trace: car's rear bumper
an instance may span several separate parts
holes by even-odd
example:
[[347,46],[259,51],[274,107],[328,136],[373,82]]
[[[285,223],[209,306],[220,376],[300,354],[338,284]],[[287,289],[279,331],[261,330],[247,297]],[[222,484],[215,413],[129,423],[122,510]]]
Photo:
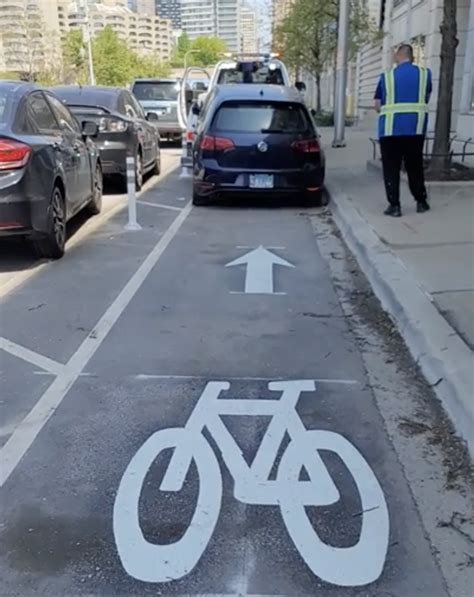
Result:
[[24,236],[38,233],[43,234],[47,228],[47,219],[49,199],[40,194],[36,195],[30,194],[26,189],[24,183],[20,182],[18,184],[11,186],[6,189],[0,189],[0,237],[7,236]]
[[[242,194],[259,196],[264,195],[274,195],[289,196],[305,192],[316,192],[324,187],[325,169],[323,165],[300,170],[278,171],[244,171],[226,170],[211,168],[202,168],[196,167],[194,171],[194,186],[197,192],[205,197],[219,194]],[[255,173],[272,175],[274,183],[272,188],[259,189],[250,187],[250,176]]]
[[177,137],[182,135],[182,130],[179,122],[168,122],[170,123],[158,121],[157,126],[160,136],[160,137],[164,137],[171,136]]
[[102,168],[104,175],[126,175],[126,158],[128,154],[133,155],[134,148],[125,141],[111,141],[105,140],[96,143],[99,150]]

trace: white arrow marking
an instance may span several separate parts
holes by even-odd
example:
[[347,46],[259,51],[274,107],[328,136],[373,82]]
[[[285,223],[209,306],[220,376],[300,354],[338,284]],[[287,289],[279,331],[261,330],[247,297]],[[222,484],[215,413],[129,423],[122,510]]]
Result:
[[274,294],[273,275],[273,265],[278,265],[293,268],[294,265],[279,257],[262,246],[259,247],[227,264],[226,267],[232,267],[242,265],[247,265],[245,287],[245,293],[250,294]]

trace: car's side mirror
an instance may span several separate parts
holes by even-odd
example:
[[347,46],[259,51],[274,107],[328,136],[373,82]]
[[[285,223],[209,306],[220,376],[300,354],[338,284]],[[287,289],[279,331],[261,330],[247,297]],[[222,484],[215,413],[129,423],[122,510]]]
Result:
[[159,120],[159,116],[154,112],[148,112],[146,115],[146,120],[153,123],[154,122],[158,122]]
[[196,103],[195,102],[192,106],[192,114],[196,116],[199,116],[201,112],[201,107]]
[[315,117],[317,117],[317,111],[313,108],[312,110],[311,108],[311,112],[310,110],[312,116]]
[[91,121],[83,121],[82,124],[82,133],[84,137],[96,137],[98,134],[99,130],[98,126],[95,122]]
[[307,88],[305,83],[302,81],[297,81],[295,84],[296,89],[301,92],[305,92]]

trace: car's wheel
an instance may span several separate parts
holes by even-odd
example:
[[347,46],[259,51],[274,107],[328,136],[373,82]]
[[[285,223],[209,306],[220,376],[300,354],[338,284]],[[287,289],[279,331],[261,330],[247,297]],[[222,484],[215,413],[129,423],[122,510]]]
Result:
[[94,180],[93,195],[91,200],[86,209],[90,215],[98,215],[101,211],[102,207],[103,185],[103,175],[101,166],[97,163],[95,176]]
[[142,155],[140,151],[138,151],[135,158],[135,186],[137,191],[140,191],[143,185],[144,173],[143,164],[143,160]]
[[35,245],[39,256],[47,258],[58,259],[64,255],[66,238],[66,218],[65,199],[62,190],[55,185],[48,210],[48,229],[45,235],[35,240]]
[[210,200],[208,196],[204,196],[198,193],[196,189],[194,187],[193,190],[193,194],[192,201],[193,205],[198,206],[205,206],[210,204]]
[[304,198],[304,203],[305,207],[321,207],[327,204],[327,201],[325,201],[325,193],[323,189],[317,191],[311,192],[306,192]]

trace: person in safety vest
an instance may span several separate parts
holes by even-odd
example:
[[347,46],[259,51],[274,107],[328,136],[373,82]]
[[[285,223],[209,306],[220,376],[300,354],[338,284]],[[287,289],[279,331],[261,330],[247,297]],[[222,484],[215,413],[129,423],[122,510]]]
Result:
[[412,45],[402,44],[395,55],[396,66],[381,75],[375,95],[375,109],[380,114],[378,126],[385,186],[389,206],[384,213],[389,216],[401,218],[400,195],[400,171],[403,160],[407,172],[410,190],[417,203],[417,213],[424,213],[430,209],[427,199],[423,165],[423,150],[428,124],[428,105],[432,90],[432,75],[430,69],[415,65]]

